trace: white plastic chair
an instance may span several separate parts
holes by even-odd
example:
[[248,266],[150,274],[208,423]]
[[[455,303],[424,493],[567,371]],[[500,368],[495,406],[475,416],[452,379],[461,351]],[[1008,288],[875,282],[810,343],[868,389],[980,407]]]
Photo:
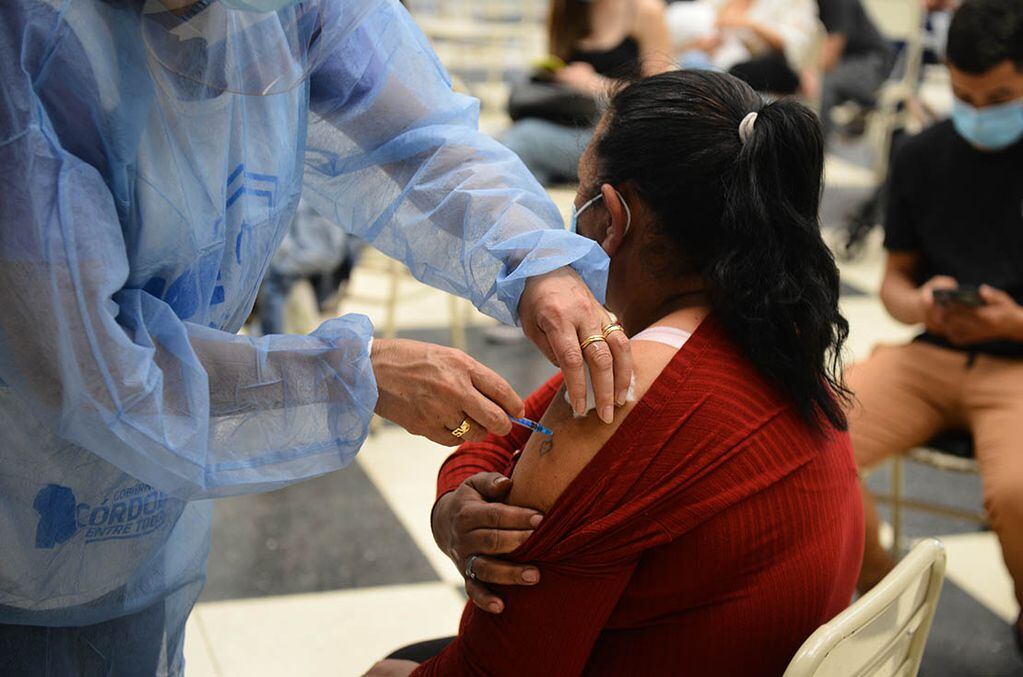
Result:
[[783,677],[913,677],[917,675],[944,579],[946,560],[945,546],[937,539],[927,539],[918,544],[879,584],[831,621],[820,627],[801,647],[785,672]]
[[925,44],[923,26],[925,15],[920,0],[870,0],[866,4],[887,39],[904,43],[899,65],[895,70],[899,75],[885,83],[878,93],[877,107],[869,119],[867,134],[874,152],[874,170],[879,184],[884,182],[887,176],[892,138],[896,129],[912,123],[907,103],[917,94]]

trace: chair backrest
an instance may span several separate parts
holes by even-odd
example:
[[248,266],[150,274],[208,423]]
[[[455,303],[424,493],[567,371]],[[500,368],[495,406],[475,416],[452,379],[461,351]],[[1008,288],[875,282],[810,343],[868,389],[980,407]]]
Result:
[[935,539],[927,539],[919,544],[875,587],[847,609],[816,631],[801,647],[785,672],[783,677],[915,677],[918,671],[944,579],[946,557],[944,545]]
[[924,10],[921,0],[865,0],[864,5],[876,25],[886,38],[893,41],[905,41],[914,36],[920,31],[923,19]]

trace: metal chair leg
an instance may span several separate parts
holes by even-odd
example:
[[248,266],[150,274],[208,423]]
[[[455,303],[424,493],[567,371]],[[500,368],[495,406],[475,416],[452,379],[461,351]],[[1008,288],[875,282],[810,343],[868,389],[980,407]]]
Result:
[[892,517],[892,539],[891,552],[893,559],[898,560],[901,552],[901,544],[903,528],[902,501],[903,477],[903,460],[900,454],[893,458],[891,473],[891,493],[892,499],[891,503]]

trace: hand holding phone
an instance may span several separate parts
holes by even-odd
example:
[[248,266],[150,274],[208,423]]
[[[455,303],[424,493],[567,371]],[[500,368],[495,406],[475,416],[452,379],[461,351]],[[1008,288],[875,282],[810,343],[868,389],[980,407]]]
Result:
[[933,289],[932,294],[934,299],[937,304],[945,307],[954,304],[970,308],[976,308],[983,307],[986,303],[977,285],[961,284],[955,288],[949,288]]

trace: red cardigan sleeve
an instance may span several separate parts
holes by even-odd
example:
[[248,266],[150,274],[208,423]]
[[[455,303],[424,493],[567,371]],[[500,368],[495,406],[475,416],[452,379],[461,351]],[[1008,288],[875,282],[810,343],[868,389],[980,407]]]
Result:
[[469,603],[464,611],[457,638],[440,654],[419,666],[412,674],[417,677],[436,676],[446,677],[507,675],[560,676],[582,674],[589,659],[594,645],[629,581],[638,560],[634,559],[598,569],[583,569],[545,563],[541,583],[532,587],[494,587],[506,601],[505,611],[498,615],[484,613]]
[[[481,442],[466,442],[447,458],[439,471],[436,499],[456,489],[463,481],[480,472],[507,472],[514,454],[524,446],[533,432],[520,426],[513,426],[511,434],[501,437],[490,434]],[[526,417],[538,421],[543,415],[561,386],[563,377],[559,372],[524,401]]]

